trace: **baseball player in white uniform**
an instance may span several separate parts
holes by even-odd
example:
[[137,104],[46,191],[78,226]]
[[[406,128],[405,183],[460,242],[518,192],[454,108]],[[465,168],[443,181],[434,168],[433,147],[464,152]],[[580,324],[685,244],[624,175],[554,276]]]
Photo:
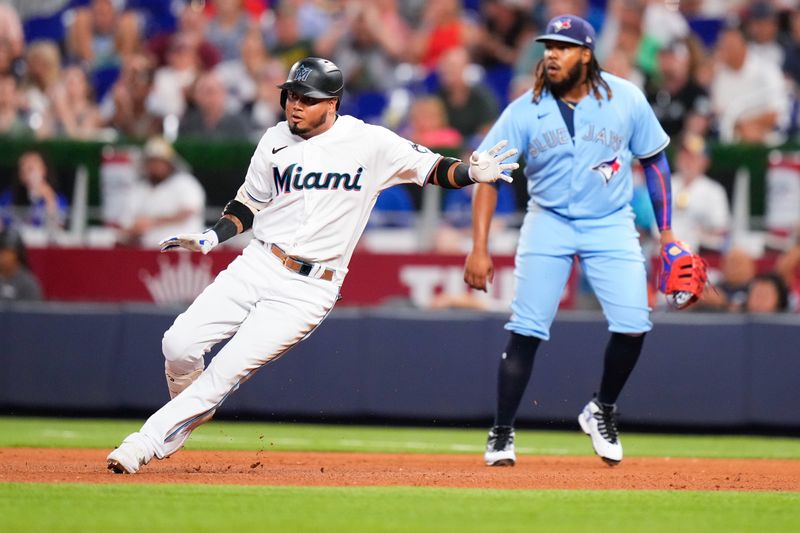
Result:
[[[162,251],[180,248],[207,253],[219,243],[253,227],[253,239],[243,252],[204,290],[163,336],[166,375],[171,400],[107,456],[108,468],[116,473],[135,473],[153,458],[163,459],[181,449],[195,427],[209,420],[225,399],[259,369],[308,336],[320,324],[336,303],[351,256],[381,190],[401,183],[432,184],[454,189],[477,182],[492,183],[499,179],[511,180],[505,173],[518,165],[504,160],[516,157],[516,149],[500,153],[505,143],[501,141],[489,150],[473,153],[469,164],[436,154],[385,129],[337,113],[343,89],[343,75],[336,65],[325,59],[305,58],[294,64],[285,83],[279,86],[286,120],[267,130],[258,144],[242,186],[217,223],[204,233],[179,235],[162,240]],[[205,369],[203,355],[220,341],[230,339]]]

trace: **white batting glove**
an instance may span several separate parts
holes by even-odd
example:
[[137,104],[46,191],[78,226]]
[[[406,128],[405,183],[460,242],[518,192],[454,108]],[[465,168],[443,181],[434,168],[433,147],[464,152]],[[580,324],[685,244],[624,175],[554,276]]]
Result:
[[164,239],[159,244],[162,252],[183,248],[192,251],[200,251],[205,255],[219,243],[218,237],[215,231],[210,229],[200,234],[182,234]]
[[503,163],[503,161],[517,155],[518,150],[514,148],[498,155],[499,151],[508,144],[508,140],[503,140],[487,151],[480,152],[474,151],[470,157],[469,172],[469,176],[474,182],[485,183],[492,183],[500,179],[510,183],[512,180],[512,177],[502,172],[513,170],[519,167],[518,163],[514,162],[510,163]]

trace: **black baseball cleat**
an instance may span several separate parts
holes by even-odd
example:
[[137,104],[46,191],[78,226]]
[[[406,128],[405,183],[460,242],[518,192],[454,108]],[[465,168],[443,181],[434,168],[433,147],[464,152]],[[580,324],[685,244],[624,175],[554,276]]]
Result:
[[594,398],[584,408],[578,418],[581,429],[590,436],[595,453],[608,465],[615,466],[619,464],[623,457],[623,450],[619,436],[616,420],[616,406],[603,404]]
[[484,456],[485,463],[489,466],[514,466],[516,462],[516,457],[514,447],[514,441],[515,435],[513,427],[509,426],[495,426],[490,429],[488,436],[486,451]]

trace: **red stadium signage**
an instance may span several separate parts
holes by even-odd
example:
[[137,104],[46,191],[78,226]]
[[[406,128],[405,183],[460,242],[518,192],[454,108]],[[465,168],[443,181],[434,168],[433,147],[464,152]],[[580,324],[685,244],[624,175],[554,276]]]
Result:
[[[118,302],[153,302],[166,305],[190,303],[239,252],[222,249],[207,255],[180,252],[163,254],[155,250],[129,249],[32,248],[27,252],[31,268],[42,284],[47,300],[64,301]],[[495,256],[495,279],[488,293],[473,291],[463,282],[463,255],[405,254],[377,254],[358,251],[354,255],[342,291],[343,300],[340,305],[376,305],[401,302],[416,307],[469,307],[497,310],[508,310],[514,288],[513,256]],[[571,282],[561,303],[565,307],[572,307]]]

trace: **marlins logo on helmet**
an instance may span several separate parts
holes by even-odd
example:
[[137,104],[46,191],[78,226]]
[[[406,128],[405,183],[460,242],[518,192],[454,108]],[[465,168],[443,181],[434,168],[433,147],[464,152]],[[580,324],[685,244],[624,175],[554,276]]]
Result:
[[591,167],[591,169],[598,172],[603,176],[606,186],[612,178],[619,172],[621,165],[619,161],[619,157],[615,156],[612,160],[605,161]]
[[304,65],[300,65],[297,69],[294,78],[295,81],[306,81],[308,77],[311,72],[311,69]]

